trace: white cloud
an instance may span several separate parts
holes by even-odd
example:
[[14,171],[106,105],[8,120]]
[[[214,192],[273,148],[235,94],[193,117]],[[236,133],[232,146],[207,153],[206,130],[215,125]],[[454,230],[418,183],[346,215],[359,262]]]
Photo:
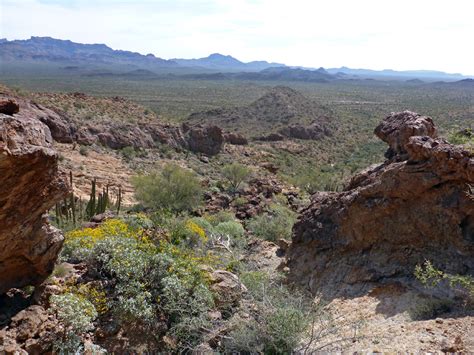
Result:
[[231,54],[245,61],[260,59],[282,62],[292,65],[319,66],[329,67],[345,65],[350,67],[408,69],[433,69],[474,74],[474,51],[473,47],[474,27],[474,2],[470,0],[454,0],[450,2],[435,0],[401,0],[395,1],[365,0],[332,0],[328,1],[306,0],[281,1],[277,0],[97,0],[0,0],[1,19],[0,36],[11,39],[28,38],[32,35],[54,37],[89,43],[105,43],[116,49],[125,49],[154,54],[163,58],[205,56],[212,52]]

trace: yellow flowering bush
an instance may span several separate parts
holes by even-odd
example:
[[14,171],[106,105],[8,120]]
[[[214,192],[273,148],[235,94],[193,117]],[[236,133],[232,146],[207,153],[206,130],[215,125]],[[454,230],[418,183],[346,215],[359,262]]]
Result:
[[108,219],[103,224],[96,228],[87,228],[75,230],[67,233],[65,240],[65,245],[74,243],[78,246],[86,248],[91,248],[99,241],[109,237],[120,237],[131,238],[137,236],[137,230],[133,230],[123,221],[116,219]]

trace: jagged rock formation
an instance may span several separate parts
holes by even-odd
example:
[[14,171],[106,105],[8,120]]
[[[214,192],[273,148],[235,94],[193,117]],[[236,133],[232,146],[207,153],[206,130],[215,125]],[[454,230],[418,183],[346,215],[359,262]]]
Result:
[[51,273],[54,263],[62,245],[63,237],[59,231],[48,224],[46,211],[62,198],[68,190],[67,183],[58,173],[57,154],[51,147],[52,139],[50,131],[45,125],[35,118],[29,118],[22,113],[14,116],[0,114],[0,268],[0,295],[10,288],[39,284]]
[[389,144],[389,160],[354,177],[347,188],[342,193],[319,193],[313,196],[311,204],[302,213],[294,228],[293,240],[288,253],[288,265],[290,269],[290,279],[316,292],[321,292],[327,296],[342,295],[353,295],[358,292],[365,292],[372,284],[392,281],[411,282],[415,265],[430,259],[438,267],[449,273],[474,274],[474,202],[469,185],[474,183],[474,155],[459,146],[454,146],[442,139],[436,138],[436,130],[431,119],[411,112],[406,111],[388,116],[376,129],[376,134]]

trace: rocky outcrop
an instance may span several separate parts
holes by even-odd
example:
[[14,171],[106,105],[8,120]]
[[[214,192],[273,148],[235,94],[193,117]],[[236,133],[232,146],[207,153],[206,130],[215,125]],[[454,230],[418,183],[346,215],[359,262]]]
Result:
[[211,284],[210,288],[214,293],[216,306],[219,308],[226,308],[238,305],[238,304],[242,297],[242,294],[247,291],[246,287],[241,283],[238,277],[234,274],[230,272],[222,270],[215,270],[210,275],[210,280]]
[[248,139],[241,134],[237,133],[228,133],[224,135],[224,138],[225,142],[234,145],[247,145],[248,143]]
[[38,305],[33,305],[21,311],[11,318],[11,322],[7,328],[0,329],[0,352],[5,354],[39,354],[50,353],[52,345],[55,339],[59,337],[61,327],[56,318],[52,317],[50,313],[42,307]]
[[20,114],[12,116],[0,114],[0,183],[0,295],[12,287],[20,287],[28,285],[36,285],[42,282],[51,272],[63,242],[63,236],[58,230],[48,224],[47,210],[63,197],[68,191],[67,182],[58,174],[57,153],[51,148],[52,138],[51,133],[47,126],[36,119],[27,117],[20,105]]
[[393,113],[386,117],[376,128],[374,132],[378,137],[390,146],[385,155],[389,159],[398,155],[403,159],[407,159],[406,154],[407,153],[405,148],[412,136],[428,136],[434,138],[437,136],[437,131],[432,119],[429,117],[408,111],[404,111],[399,113]]
[[332,133],[330,128],[317,122],[314,122],[309,125],[291,125],[283,128],[278,131],[283,136],[288,138],[292,138],[306,140],[317,140],[321,139],[325,136],[330,136]]
[[439,268],[451,273],[474,274],[474,204],[469,185],[474,183],[474,155],[459,146],[454,146],[442,139],[436,138],[436,129],[431,118],[406,111],[388,116],[376,129],[376,134],[389,144],[389,160],[354,177],[342,193],[318,193],[312,197],[312,202],[302,213],[294,228],[293,240],[288,252],[288,265],[290,269],[290,279],[316,292],[334,295],[352,295],[358,292],[364,292],[376,283],[399,281],[403,283],[411,283],[415,266],[429,259]]
[[8,115],[12,115],[19,112],[19,106],[15,100],[9,99],[1,99],[0,102],[0,113]]
[[[77,143],[83,145],[99,144],[112,149],[122,149],[126,147],[132,147],[138,149],[156,148],[159,144],[165,144],[176,149],[185,149],[211,156],[219,153],[225,141],[230,144],[243,145],[248,143],[247,139],[239,134],[229,133],[225,137],[220,127],[213,125],[189,125],[175,126],[155,121],[140,122],[136,124],[117,122],[85,123],[77,119],[69,119],[66,114],[59,109],[53,110],[26,98],[13,96],[12,92],[0,93],[0,113],[11,115],[15,114],[19,117],[26,119],[34,119],[43,122],[49,129],[50,134],[54,141],[61,143]],[[80,93],[73,93],[72,97],[86,99],[87,95]],[[125,99],[113,98],[113,100],[126,105]],[[20,105],[21,110],[17,112]]]
[[54,140],[61,143],[72,143],[74,140],[75,126],[69,122],[67,118],[52,110],[29,100],[23,99],[19,99],[19,104],[21,108],[17,115],[18,116],[26,119],[33,118],[37,119],[44,123],[49,129]]
[[221,128],[217,126],[203,126],[199,125],[193,126],[183,125],[182,128],[183,133],[187,148],[193,152],[206,154],[211,156],[219,153],[221,149],[224,142],[224,136]]

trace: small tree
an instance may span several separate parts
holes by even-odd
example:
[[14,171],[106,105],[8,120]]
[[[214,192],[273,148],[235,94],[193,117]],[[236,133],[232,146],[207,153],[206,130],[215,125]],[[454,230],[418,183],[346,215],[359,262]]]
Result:
[[152,173],[148,175],[135,176],[132,180],[135,190],[135,197],[145,206],[156,210],[165,209],[178,213],[187,210],[189,211],[194,209],[200,204],[203,194],[202,188],[199,180],[194,172],[185,169],[173,164],[167,164],[161,171]]
[[224,177],[229,183],[233,191],[236,191],[245,180],[250,176],[251,170],[247,167],[241,164],[237,163],[231,163],[233,164],[226,165],[223,169],[222,173]]

